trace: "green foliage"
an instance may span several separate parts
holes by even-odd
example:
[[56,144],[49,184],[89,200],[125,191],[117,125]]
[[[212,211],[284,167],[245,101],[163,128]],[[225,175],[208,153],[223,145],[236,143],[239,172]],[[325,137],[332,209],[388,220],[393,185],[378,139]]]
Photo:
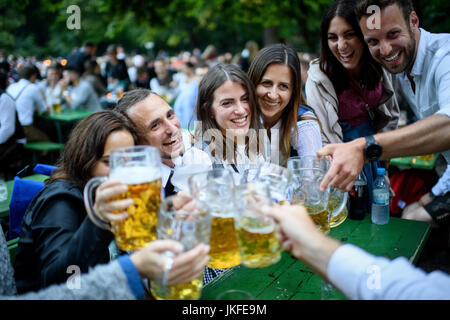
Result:
[[[318,52],[319,28],[322,15],[333,0],[164,0],[43,0],[23,1],[0,0],[0,48],[16,54],[64,56],[87,40],[97,43],[100,55],[109,43],[120,43],[128,50],[146,51],[144,44],[152,41],[155,45],[154,53],[161,49],[174,53],[183,50],[190,50],[196,47],[203,49],[209,44],[214,44],[219,52],[238,53],[248,40],[255,40],[261,47],[271,41],[288,41],[302,51]],[[450,8],[450,3],[446,0],[415,0],[414,3],[421,19],[421,26],[433,32],[448,32],[450,28],[450,20],[445,17]],[[81,30],[68,30],[66,23],[69,15],[66,11],[69,5],[78,5],[81,10]],[[271,28],[278,31],[278,39],[264,39],[264,28]]]

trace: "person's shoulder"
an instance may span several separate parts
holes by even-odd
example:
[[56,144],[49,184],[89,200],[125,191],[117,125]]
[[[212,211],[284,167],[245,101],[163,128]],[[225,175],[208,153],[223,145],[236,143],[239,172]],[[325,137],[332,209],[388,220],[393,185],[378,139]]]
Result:
[[2,108],[13,106],[11,107],[15,107],[15,102],[13,98],[11,97],[9,93],[5,92],[3,92],[0,96],[0,102],[2,106]]
[[80,89],[80,90],[85,91],[91,91],[95,92],[94,88],[91,81],[90,81],[86,79],[82,79],[84,80],[80,80],[80,85],[79,83]]
[[43,189],[36,195],[30,203],[24,215],[23,224],[29,226],[34,224],[33,221],[35,221],[44,215],[46,215],[47,209],[50,204],[61,203],[67,203],[67,208],[72,208],[74,203],[83,203],[83,196],[81,190],[68,181],[62,179],[58,179],[54,181],[44,185]]
[[182,165],[199,165],[201,164],[210,165],[212,162],[210,153],[208,151],[208,147],[209,146],[197,143],[195,145],[185,151],[182,158]]
[[328,80],[328,78],[325,73],[321,70],[319,60],[318,58],[315,59],[310,62],[310,63],[308,71],[308,79],[312,80],[315,82],[320,82],[326,80]]
[[[426,56],[432,58],[436,58],[444,56],[450,56],[450,33],[431,33],[423,29],[419,29],[421,30],[421,38],[419,41],[425,41],[425,52]],[[419,46],[420,48],[420,43]]]
[[46,183],[41,193],[41,196],[45,196],[45,198],[50,198],[58,196],[65,196],[74,197],[79,199],[83,199],[82,193],[80,189],[74,184],[64,179],[57,179],[47,184]]

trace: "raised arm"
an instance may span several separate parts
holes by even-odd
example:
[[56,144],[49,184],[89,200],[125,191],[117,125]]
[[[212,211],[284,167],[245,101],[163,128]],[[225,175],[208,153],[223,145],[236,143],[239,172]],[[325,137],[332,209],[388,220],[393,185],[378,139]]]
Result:
[[[445,114],[435,114],[403,128],[388,132],[376,134],[375,139],[380,146],[382,146],[383,150],[380,160],[387,160],[396,157],[427,154],[431,153],[440,152],[450,149],[450,117]],[[353,184],[362,168],[365,160],[364,155],[364,149],[366,145],[365,138],[359,138],[350,142],[342,144],[329,144],[317,152],[319,157],[328,156],[332,156],[332,165],[327,174],[324,178],[321,185],[323,189],[329,184],[342,190],[348,191],[352,188]]]

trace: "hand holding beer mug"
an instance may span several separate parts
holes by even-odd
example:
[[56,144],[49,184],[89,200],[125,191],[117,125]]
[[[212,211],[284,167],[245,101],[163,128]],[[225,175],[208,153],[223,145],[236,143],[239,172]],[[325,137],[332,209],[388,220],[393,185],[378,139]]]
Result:
[[188,179],[191,194],[196,199],[208,204],[212,218],[212,225],[210,243],[210,260],[207,267],[214,268],[229,268],[240,264],[240,252],[235,230],[235,217],[236,211],[234,199],[234,183],[232,175],[227,169],[215,169],[195,174]]
[[[339,215],[345,208],[347,200],[347,193],[341,193],[334,190],[332,194],[333,198],[331,203],[329,203],[331,190],[329,187],[323,192],[318,188],[330,165],[329,160],[325,158],[319,158],[315,156],[304,156],[300,157],[292,157],[288,159],[287,166],[294,176],[291,193],[291,204],[300,204],[304,205],[319,229],[326,234],[330,231],[330,220]],[[329,205],[333,206],[331,209]]]
[[[163,200],[159,208],[157,234],[158,240],[175,240],[179,242],[183,245],[183,252],[189,251],[200,244],[209,245],[211,226],[211,218],[206,205],[186,195],[173,195]],[[174,257],[172,252],[167,251],[166,268],[164,274],[158,279],[151,280],[151,291],[156,299],[173,300],[195,300],[200,298],[203,284],[203,272],[196,278],[189,282],[170,286],[167,285],[167,280],[173,261]]]
[[277,236],[278,228],[274,220],[270,217],[262,215],[258,209],[265,205],[269,206],[272,204],[272,200],[269,188],[265,183],[253,183],[243,184],[236,187],[236,203],[240,213],[236,219],[236,228],[241,255],[241,263],[245,266],[251,268],[256,268],[265,267],[276,263],[280,260],[282,248]]
[[148,146],[134,146],[113,150],[110,155],[110,167],[109,180],[116,180],[124,184],[128,185],[128,190],[124,193],[110,200],[133,199],[133,203],[127,210],[129,217],[124,220],[107,222],[101,219],[94,213],[93,206],[93,196],[95,188],[101,183],[109,179],[106,177],[96,177],[90,180],[86,185],[84,191],[84,201],[89,216],[93,223],[102,228],[111,230],[114,234],[117,246],[124,251],[133,251],[143,247],[151,241],[156,240],[157,212],[161,199],[161,186],[160,157],[158,150],[156,148]]

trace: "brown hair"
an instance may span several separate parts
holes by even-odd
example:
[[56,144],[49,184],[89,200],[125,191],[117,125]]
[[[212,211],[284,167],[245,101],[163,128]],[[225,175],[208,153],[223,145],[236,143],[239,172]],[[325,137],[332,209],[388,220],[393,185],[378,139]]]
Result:
[[255,87],[259,84],[267,69],[272,64],[279,64],[286,65],[291,71],[293,82],[292,96],[288,104],[284,109],[281,116],[281,127],[282,133],[280,151],[283,156],[287,159],[290,154],[290,137],[292,128],[297,134],[297,122],[298,108],[300,104],[306,104],[301,87],[301,64],[297,52],[293,47],[282,44],[274,44],[260,50],[251,63],[248,73],[250,79]]
[[89,179],[92,178],[92,170],[97,163],[102,158],[107,139],[112,132],[124,130],[128,131],[132,136],[136,145],[138,137],[134,127],[129,120],[120,113],[110,110],[103,110],[90,115],[79,122],[71,132],[62,154],[57,163],[58,168],[46,182],[47,184],[55,181],[59,179],[63,179],[72,183],[82,190]]
[[[213,104],[215,91],[224,83],[228,81],[241,84],[247,92],[251,115],[249,129],[246,139],[246,153],[250,160],[258,153],[263,153],[264,146],[258,138],[259,130],[263,128],[259,120],[259,112],[257,105],[254,87],[248,78],[246,73],[236,66],[231,64],[217,64],[204,75],[199,85],[196,109],[197,120],[201,122],[201,126],[196,126],[194,134],[194,138],[196,142],[203,141],[209,145],[212,155],[219,160],[223,160],[223,150],[225,150],[226,160],[230,163],[235,163],[236,149],[235,142],[227,141],[229,139],[221,133],[220,128],[213,116],[212,106]],[[214,134],[211,136],[211,131],[221,135],[221,139],[224,144],[219,144]]]
[[378,6],[380,10],[390,5],[397,4],[402,13],[405,23],[409,28],[409,18],[412,11],[415,11],[411,0],[361,0],[356,3],[355,9],[355,13],[359,21],[363,16],[367,16],[373,14],[367,12],[368,7],[372,5]]
[[335,17],[339,16],[346,20],[362,43],[363,47],[363,53],[361,57],[362,62],[361,79],[362,83],[370,90],[374,90],[378,85],[382,77],[382,68],[372,57],[366,44],[354,11],[357,0],[337,0],[330,6],[322,18],[320,33],[321,37],[320,42],[321,46],[320,51],[320,70],[325,73],[332,83],[337,94],[339,94],[350,86],[350,78],[347,72],[331,51],[328,44],[328,31],[331,20]]
[[113,110],[118,112],[125,116],[134,126],[136,131],[138,135],[138,144],[145,144],[146,128],[141,126],[136,123],[129,117],[128,113],[129,109],[138,103],[144,100],[152,94],[160,96],[148,89],[142,88],[138,88],[128,91],[126,91],[116,105]]

